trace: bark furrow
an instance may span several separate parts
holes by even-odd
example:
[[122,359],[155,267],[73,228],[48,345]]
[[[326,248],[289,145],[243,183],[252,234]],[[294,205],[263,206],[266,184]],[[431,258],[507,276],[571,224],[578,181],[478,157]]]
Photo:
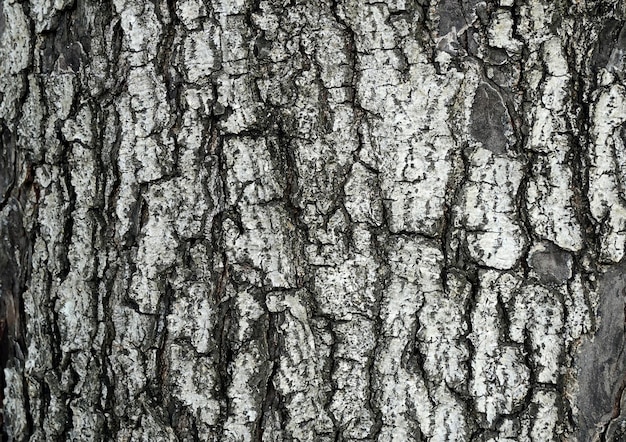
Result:
[[356,1],[200,0],[0,1],[0,377],[4,440],[157,441],[620,441],[626,433],[625,297],[626,193],[626,7],[610,0],[416,0]]

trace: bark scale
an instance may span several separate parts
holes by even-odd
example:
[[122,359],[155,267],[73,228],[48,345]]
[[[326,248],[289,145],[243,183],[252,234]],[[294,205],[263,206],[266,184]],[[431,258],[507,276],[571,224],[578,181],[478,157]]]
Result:
[[4,433],[11,440],[393,441],[622,440],[626,426],[624,332],[624,257],[626,241],[626,9],[620,1],[424,0],[353,1],[204,0],[25,1],[3,0],[0,4],[0,298]]

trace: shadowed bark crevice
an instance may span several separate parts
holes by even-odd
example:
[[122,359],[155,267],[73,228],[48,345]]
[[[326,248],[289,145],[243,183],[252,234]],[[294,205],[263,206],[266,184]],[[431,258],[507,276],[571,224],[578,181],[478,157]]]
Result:
[[425,0],[361,3],[350,0],[310,2],[194,0],[85,2],[34,0],[26,4],[0,2],[0,355],[4,439],[21,440],[393,441],[619,439],[623,425],[623,260],[626,253],[626,88],[626,10],[616,2]]

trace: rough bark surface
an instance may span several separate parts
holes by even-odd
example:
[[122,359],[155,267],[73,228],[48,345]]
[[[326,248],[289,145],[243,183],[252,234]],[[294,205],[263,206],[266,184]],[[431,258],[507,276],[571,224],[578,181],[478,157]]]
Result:
[[626,432],[626,355],[624,351],[626,269],[626,5],[612,0],[314,0],[1,0],[0,5],[0,321],[4,437],[18,441],[589,441],[622,441]]

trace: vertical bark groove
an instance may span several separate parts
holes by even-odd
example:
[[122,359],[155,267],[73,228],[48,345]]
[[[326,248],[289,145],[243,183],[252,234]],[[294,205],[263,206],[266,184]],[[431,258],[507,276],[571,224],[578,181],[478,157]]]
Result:
[[302,1],[211,0],[3,1],[0,5],[0,374],[3,435],[8,440],[369,441],[621,440],[625,431],[624,289],[626,142],[626,9],[613,1],[475,0]]

